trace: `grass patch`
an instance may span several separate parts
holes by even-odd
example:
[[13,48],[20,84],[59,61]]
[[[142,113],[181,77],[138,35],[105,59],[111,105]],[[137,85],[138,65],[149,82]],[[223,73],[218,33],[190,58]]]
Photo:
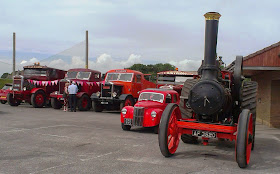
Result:
[[12,83],[12,79],[0,79],[0,89],[7,83]]

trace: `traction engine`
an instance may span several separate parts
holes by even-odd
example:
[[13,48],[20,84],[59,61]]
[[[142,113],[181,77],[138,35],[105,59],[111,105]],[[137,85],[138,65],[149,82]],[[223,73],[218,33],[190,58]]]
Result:
[[221,70],[219,62],[216,59],[216,51],[219,19],[221,15],[215,12],[209,12],[204,15],[206,20],[204,59],[199,69],[200,79],[187,79],[184,84],[180,98],[180,104],[169,104],[164,111],[160,122],[158,139],[161,152],[165,157],[170,157],[176,152],[180,139],[185,143],[198,143],[198,137],[202,137],[203,144],[207,145],[210,138],[214,138],[231,140],[235,140],[236,160],[240,168],[245,168],[249,163],[251,151],[254,147],[256,112],[256,101],[257,83],[252,81],[246,81],[242,75],[243,69],[242,64],[243,60],[243,56],[236,56],[235,65],[233,71]]

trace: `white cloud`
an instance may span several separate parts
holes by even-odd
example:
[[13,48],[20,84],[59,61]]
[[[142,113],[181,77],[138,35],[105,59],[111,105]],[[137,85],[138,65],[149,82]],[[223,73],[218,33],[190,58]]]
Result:
[[201,64],[201,60],[193,60],[185,59],[181,61],[169,61],[168,63],[172,64],[173,65],[179,69],[179,71],[195,71],[199,69],[197,68],[199,68]]
[[[111,55],[104,53],[99,56],[96,61],[90,61],[89,59],[89,68],[95,70],[102,71],[100,72],[104,73],[111,69],[120,69],[129,67],[136,63],[141,63],[141,56],[139,55],[131,54],[127,59],[122,61],[114,60]],[[39,63],[42,65],[46,65],[50,67],[66,70],[73,68],[84,68],[85,66],[85,59],[77,56],[73,56],[71,59],[71,62],[66,62],[65,60],[59,59],[48,61],[44,61]],[[32,58],[29,60],[23,60],[20,64],[22,69],[23,66],[32,64],[35,62],[39,62],[37,58]]]

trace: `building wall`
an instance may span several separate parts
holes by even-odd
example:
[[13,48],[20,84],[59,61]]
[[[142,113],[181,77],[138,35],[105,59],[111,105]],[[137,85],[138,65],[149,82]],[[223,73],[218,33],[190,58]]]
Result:
[[252,77],[252,81],[253,80],[258,82],[257,104],[257,121],[263,124],[273,127],[280,127],[280,115],[278,115],[280,112],[280,98],[279,100],[280,94],[279,82],[280,80],[280,71],[263,71],[265,72],[259,74]]

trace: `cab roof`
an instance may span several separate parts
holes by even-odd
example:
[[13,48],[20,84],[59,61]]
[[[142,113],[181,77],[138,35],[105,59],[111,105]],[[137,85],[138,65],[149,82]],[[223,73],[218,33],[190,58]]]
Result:
[[134,70],[126,69],[115,69],[107,71],[107,73],[131,73],[144,74],[142,72]]
[[166,89],[152,88],[149,88],[142,90],[141,93],[144,92],[155,92],[165,94],[167,93],[172,94],[176,94],[178,93],[174,90],[170,89]]
[[52,69],[56,70],[65,71],[60,69],[59,69],[46,66],[46,65],[35,64],[33,65],[29,65],[22,67],[25,69]]
[[196,72],[198,71],[164,71],[156,73],[159,75],[189,75],[190,76],[199,74]]
[[96,70],[87,69],[83,68],[75,68],[73,69],[69,69],[68,72],[73,72],[77,71],[82,72],[90,72],[97,73],[101,74],[101,72]]

